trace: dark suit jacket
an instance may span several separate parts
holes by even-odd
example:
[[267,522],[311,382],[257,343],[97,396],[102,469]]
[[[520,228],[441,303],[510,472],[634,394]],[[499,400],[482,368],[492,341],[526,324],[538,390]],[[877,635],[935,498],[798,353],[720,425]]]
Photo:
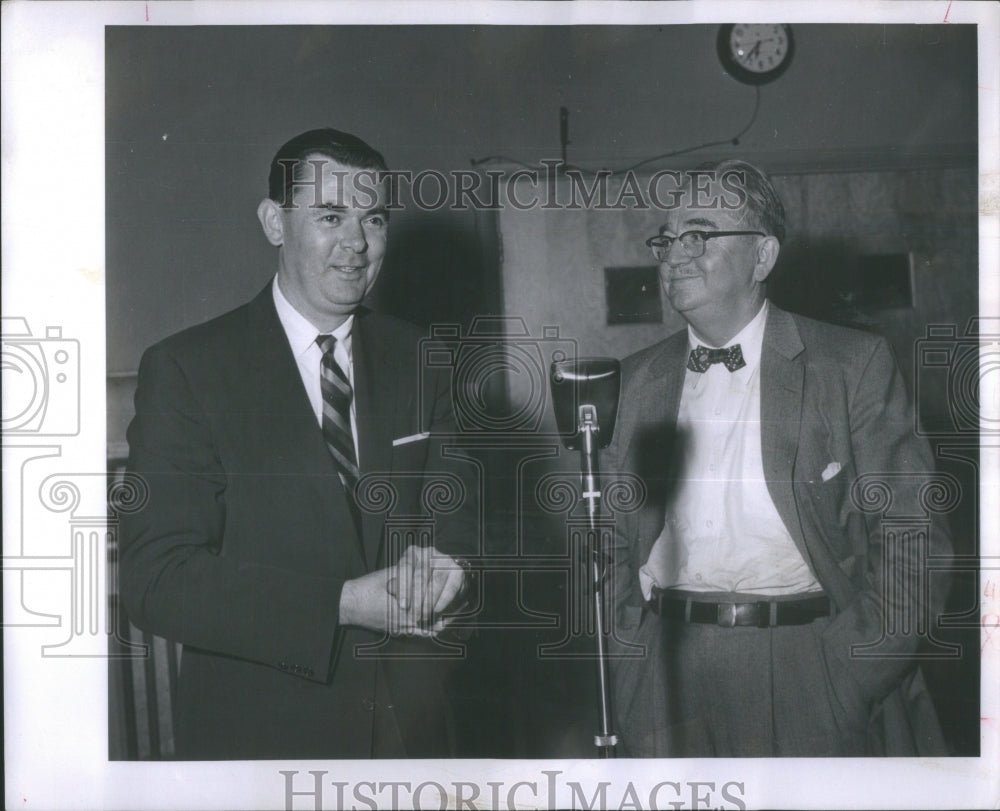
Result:
[[[129,469],[145,478],[150,496],[145,508],[122,522],[121,593],[134,624],[184,645],[179,686],[178,757],[189,759],[364,757],[380,754],[430,756],[449,754],[444,666],[440,658],[395,658],[376,667],[376,659],[357,655],[357,647],[386,641],[379,635],[337,625],[343,582],[389,563],[401,549],[387,550],[384,542],[386,510],[364,512],[360,538],[341,484],[301,380],[268,287],[249,304],[162,341],[145,352],[139,370],[135,418],[129,428]],[[436,546],[453,554],[475,554],[478,535],[477,489],[466,464],[443,458],[438,437],[393,446],[392,439],[451,430],[450,393],[445,379],[421,374],[417,330],[397,320],[362,310],[355,317],[353,349],[361,473],[390,473],[396,501],[391,517],[426,514],[419,501],[427,470],[459,475],[464,491],[464,506],[434,522]],[[455,652],[435,642],[397,640],[376,650],[395,654]]]
[[[863,474],[882,474],[894,494],[893,515],[926,516],[918,491],[933,475],[934,465],[928,444],[914,435],[914,416],[903,379],[885,341],[877,336],[822,323],[784,312],[771,304],[763,340],[761,375],[761,433],[763,466],[771,499],[798,547],[839,612],[825,632],[824,651],[831,684],[854,688],[875,713],[894,691],[904,690],[909,708],[931,709],[909,659],[919,639],[913,634],[893,633],[884,638],[884,600],[889,600],[895,616],[934,618],[943,603],[944,585],[935,579],[931,603],[928,607],[917,573],[926,572],[924,555],[945,556],[951,552],[947,528],[940,515],[932,514],[928,549],[915,537],[903,538],[886,562],[880,513],[860,510],[851,497],[852,486]],[[658,636],[649,628],[639,631],[644,617],[638,574],[663,526],[666,500],[679,471],[670,468],[676,446],[685,440],[675,429],[689,344],[686,329],[624,360],[619,425],[604,460],[607,468],[637,475],[648,489],[644,508],[620,520],[613,553],[617,633],[623,641],[655,646]],[[642,705],[662,699],[662,687],[635,660],[613,666],[620,714],[642,716]],[[878,659],[852,656],[850,647],[882,640]],[[935,724],[913,746],[933,749],[940,740]],[[832,462],[840,464],[840,471],[825,481],[822,474]],[[874,735],[896,740],[895,730]],[[891,700],[890,710],[900,704],[898,695]]]

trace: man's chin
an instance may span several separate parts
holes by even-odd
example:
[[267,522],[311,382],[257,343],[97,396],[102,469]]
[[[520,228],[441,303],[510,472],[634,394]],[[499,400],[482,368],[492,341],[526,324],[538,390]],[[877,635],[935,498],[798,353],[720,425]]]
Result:
[[668,300],[674,310],[680,313],[684,313],[690,311],[698,306],[698,302],[696,297],[682,291],[675,291],[667,295]]
[[350,315],[358,308],[363,300],[363,297],[355,299],[347,299],[341,298],[331,302],[328,308],[329,313],[339,315]]
[[360,282],[353,284],[341,284],[328,287],[324,292],[324,297],[331,308],[345,308],[349,311],[362,302],[370,288],[367,284]]

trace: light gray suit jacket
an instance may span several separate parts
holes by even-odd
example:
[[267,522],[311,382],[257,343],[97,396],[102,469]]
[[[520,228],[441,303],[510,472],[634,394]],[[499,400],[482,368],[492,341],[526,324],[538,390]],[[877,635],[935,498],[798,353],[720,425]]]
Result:
[[[935,577],[930,599],[924,594],[927,556],[949,556],[950,540],[943,516],[925,509],[926,487],[935,471],[928,443],[916,436],[914,414],[906,386],[886,342],[878,336],[806,319],[770,305],[761,360],[761,434],[763,463],[769,493],[787,529],[838,611],[823,635],[826,666],[833,684],[850,679],[870,706],[872,718],[894,728],[870,730],[873,754],[940,754],[941,737],[921,679],[910,658],[920,638],[911,633],[885,633],[886,618],[936,618],[944,599],[944,584]],[[654,648],[658,643],[657,620],[645,613],[637,573],[663,527],[667,500],[679,473],[671,464],[683,439],[676,424],[688,347],[686,329],[624,360],[619,420],[614,439],[601,461],[606,470],[637,476],[647,490],[643,507],[618,519],[612,553],[616,643],[611,648],[620,653],[632,642]],[[616,709],[623,729],[643,724],[668,688],[642,658],[612,662]],[[889,545],[883,543],[882,513],[876,509],[887,486],[893,495],[891,515],[924,516],[930,530]],[[900,743],[898,729],[906,715],[906,725],[917,724],[916,740]],[[877,642],[878,657],[858,658],[851,648]],[[822,474],[832,462],[840,465],[839,473],[824,480]]]

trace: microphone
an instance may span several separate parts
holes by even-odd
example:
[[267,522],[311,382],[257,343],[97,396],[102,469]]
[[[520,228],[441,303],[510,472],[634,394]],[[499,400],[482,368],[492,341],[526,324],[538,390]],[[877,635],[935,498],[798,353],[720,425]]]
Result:
[[581,358],[576,360],[557,361],[551,365],[550,380],[556,421],[564,444],[569,450],[580,450],[582,499],[586,504],[589,529],[587,543],[592,579],[597,652],[599,731],[593,738],[601,758],[613,757],[619,739],[612,726],[612,707],[606,633],[604,622],[608,557],[603,545],[607,525],[602,525],[600,505],[602,498],[598,465],[598,449],[608,447],[613,436],[619,403],[621,370],[619,361],[612,358]]
[[578,358],[580,359],[552,362],[550,379],[554,411],[559,432],[567,449],[578,450],[583,446],[584,426],[588,428],[598,448],[607,448],[613,436],[618,410],[621,374],[619,360],[612,358]]

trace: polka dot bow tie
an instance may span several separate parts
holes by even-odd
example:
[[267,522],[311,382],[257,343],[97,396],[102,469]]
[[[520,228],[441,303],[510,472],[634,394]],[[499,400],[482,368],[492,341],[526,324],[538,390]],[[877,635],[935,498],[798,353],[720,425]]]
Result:
[[703,374],[713,363],[723,363],[730,372],[736,371],[746,365],[743,356],[740,344],[735,344],[729,347],[720,349],[712,349],[700,345],[691,350],[687,364],[689,370]]

